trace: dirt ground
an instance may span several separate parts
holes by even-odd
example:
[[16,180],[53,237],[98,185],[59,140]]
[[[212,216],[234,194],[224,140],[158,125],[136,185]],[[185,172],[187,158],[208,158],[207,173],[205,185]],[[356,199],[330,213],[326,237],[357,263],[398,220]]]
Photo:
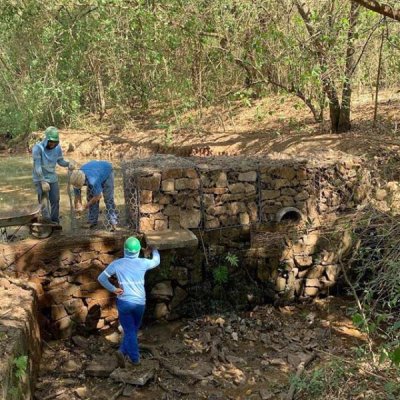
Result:
[[[373,124],[373,102],[370,94],[354,94],[352,118],[352,131],[342,134],[329,134],[329,121],[317,125],[309,113],[297,99],[284,96],[279,96],[253,101],[251,107],[246,106],[239,102],[232,103],[229,108],[215,107],[202,111],[201,121],[198,115],[188,114],[182,115],[179,123],[163,119],[158,109],[153,110],[124,122],[115,122],[112,112],[100,123],[94,117],[82,123],[82,129],[61,129],[61,141],[66,157],[77,160],[93,158],[107,159],[117,162],[135,157],[144,157],[156,153],[172,153],[185,156],[194,155],[204,156],[213,155],[266,155],[277,158],[301,156],[313,157],[322,152],[343,152],[376,160],[387,165],[396,160],[400,145],[400,92],[394,89],[385,91],[380,94],[377,123]],[[4,153],[27,153],[41,136],[42,132],[37,132],[22,140],[12,141],[2,147]]]
[[[118,330],[88,337],[76,336],[69,340],[46,343],[36,393],[36,399],[56,398],[60,400],[89,399],[232,399],[284,399],[290,388],[290,379],[303,361],[312,359],[309,368],[323,364],[334,357],[345,362],[351,360],[351,355],[348,351],[351,347],[365,344],[365,336],[353,326],[347,314],[352,302],[330,296],[307,305],[288,306],[277,308],[268,305],[256,307],[253,311],[237,314],[206,315],[202,318],[166,323],[145,324],[140,334],[140,342],[144,347],[141,366],[129,367],[125,370],[116,367],[115,353],[120,337]],[[355,391],[342,398],[355,399],[357,384]]]

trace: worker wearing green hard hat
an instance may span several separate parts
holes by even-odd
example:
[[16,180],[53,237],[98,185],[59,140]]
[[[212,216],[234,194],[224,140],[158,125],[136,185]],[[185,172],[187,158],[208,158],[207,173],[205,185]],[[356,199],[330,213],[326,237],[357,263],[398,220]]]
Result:
[[[75,167],[75,162],[71,161],[66,161],[63,156],[62,150],[59,144],[59,131],[55,126],[49,126],[44,133],[44,140],[34,146],[32,150],[33,164],[33,180],[38,196],[38,200],[42,207],[42,214],[45,219],[55,223],[59,223],[59,208],[60,194],[57,175],[55,170],[57,164],[63,167],[67,167],[72,171]],[[46,197],[49,204],[47,204],[43,201]]]
[[[145,308],[146,299],[144,283],[145,283],[145,274],[147,270],[157,267],[160,263],[160,255],[157,249],[152,249],[152,259],[140,258],[141,243],[136,237],[132,236],[125,240],[124,247],[124,257],[114,261],[99,275],[98,280],[102,286],[111,292],[117,295],[116,303],[118,311],[120,323],[124,332],[124,337],[117,354],[118,365],[124,368],[127,362],[136,365],[140,363],[140,356],[137,335],[141,323]],[[117,277],[119,287],[115,287],[108,279],[114,275]]]
[[52,126],[50,127],[48,127],[45,131],[45,136],[48,141],[53,142],[54,142],[55,145],[57,145],[59,141],[59,133],[57,128]]
[[124,246],[124,250],[131,253],[139,253],[141,249],[141,245],[139,240],[135,237],[128,237],[130,238],[126,239]]

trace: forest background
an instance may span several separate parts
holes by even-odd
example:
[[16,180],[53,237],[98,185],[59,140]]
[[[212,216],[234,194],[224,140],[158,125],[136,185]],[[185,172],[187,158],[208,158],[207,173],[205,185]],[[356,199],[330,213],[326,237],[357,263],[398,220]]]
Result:
[[[351,127],[352,91],[367,91],[377,100],[378,89],[398,86],[400,66],[400,38],[396,10],[380,5],[384,15],[363,7],[359,3],[370,6],[378,2],[367,0],[354,1],[346,0],[302,1],[293,0],[243,1],[233,0],[199,1],[103,0],[85,1],[57,0],[50,2],[38,0],[12,0],[0,3],[0,132],[9,132],[14,136],[51,126],[79,128],[86,116],[95,114],[101,121],[106,115],[121,124],[142,117],[151,108],[162,110],[160,126],[171,131],[183,125],[201,125],[203,112],[207,107],[218,105],[228,109],[239,100],[243,105],[251,106],[253,100],[284,93],[296,96],[295,107],[302,109],[317,122],[328,121],[333,132],[347,132]],[[188,119],[183,117],[189,110],[193,111]],[[397,0],[388,1],[395,7]]]

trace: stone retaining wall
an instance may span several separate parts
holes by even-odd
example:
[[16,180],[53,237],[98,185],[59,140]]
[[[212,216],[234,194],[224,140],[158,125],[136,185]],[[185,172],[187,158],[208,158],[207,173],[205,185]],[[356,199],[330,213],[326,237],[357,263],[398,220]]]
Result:
[[88,332],[104,328],[115,322],[117,318],[113,296],[98,284],[97,277],[106,266],[117,257],[121,257],[124,238],[127,234],[115,235],[104,233],[95,235],[87,236],[62,235],[54,236],[44,240],[27,240],[8,245],[0,245],[0,267],[12,274],[30,282],[36,290],[41,320],[42,331],[45,336],[63,338],[68,337],[77,330]]
[[40,362],[41,349],[40,336],[37,311],[37,304],[35,296],[32,290],[22,288],[26,285],[19,281],[17,285],[5,278],[0,278],[0,393],[1,399],[7,400],[24,399],[29,399],[33,398],[33,393]]
[[[272,160],[240,157],[190,158],[180,158],[172,156],[158,156],[143,160],[137,160],[126,163],[123,168],[127,212],[134,227],[142,231],[189,228],[205,232],[215,230],[220,231],[219,236],[205,235],[203,242],[205,252],[220,257],[224,254],[231,253],[237,254],[244,269],[248,264],[255,277],[261,281],[273,284],[278,295],[291,298],[312,296],[328,291],[337,281],[339,260],[350,246],[348,233],[344,228],[335,229],[338,220],[354,212],[367,201],[371,190],[370,174],[362,166],[360,160],[354,158],[307,160],[294,159],[286,160]],[[239,228],[242,242],[235,242],[233,228]],[[220,243],[221,235],[226,238]]]
[[[357,160],[351,159],[321,161],[317,164],[301,160],[270,161],[239,158],[229,159],[178,159],[174,157],[159,157],[128,164],[124,170],[124,186],[128,214],[140,230],[160,230],[190,227],[198,239],[198,248],[163,250],[161,254],[161,266],[146,275],[146,288],[148,295],[147,314],[160,318],[176,318],[182,315],[197,315],[221,304],[245,307],[249,304],[278,298],[311,297],[328,291],[337,281],[340,259],[352,245],[344,224],[338,223],[356,210],[367,199],[370,188],[368,175]],[[29,280],[35,285],[42,318],[43,331],[58,337],[67,337],[76,331],[90,332],[99,329],[106,329],[116,323],[117,315],[114,305],[114,297],[98,284],[97,275],[114,259],[121,256],[124,239],[135,231],[112,233],[97,232],[81,236],[64,234],[39,241],[28,240],[18,243],[0,246],[0,268]],[[236,257],[238,265],[232,263],[227,255]]]
[[159,156],[123,163],[125,197],[128,216],[133,226],[140,231],[186,228],[215,229],[237,226],[246,226],[262,222],[274,221],[279,210],[285,207],[297,207],[305,218],[316,219],[320,217],[325,218],[331,214],[352,209],[366,198],[368,187],[369,174],[363,174],[360,162],[351,158],[345,158],[341,160],[320,160],[316,163],[305,160],[273,160],[238,157],[227,158],[219,157],[206,159],[202,158],[180,158],[172,156]]

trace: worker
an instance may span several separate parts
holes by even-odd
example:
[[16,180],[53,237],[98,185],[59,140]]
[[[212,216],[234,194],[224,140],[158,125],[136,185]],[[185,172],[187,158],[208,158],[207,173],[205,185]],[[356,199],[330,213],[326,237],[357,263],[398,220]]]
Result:
[[[81,212],[88,209],[88,219],[86,227],[92,229],[97,227],[99,215],[99,202],[103,195],[106,208],[106,213],[107,219],[111,226],[111,232],[116,230],[118,218],[117,219],[116,207],[114,199],[114,177],[112,164],[106,161],[93,160],[82,165],[79,170],[74,170],[70,177],[70,183],[74,188],[74,194],[75,196],[74,205],[76,212]],[[87,203],[83,208],[81,189],[83,186],[87,186]]]
[[[124,244],[124,257],[114,261],[97,277],[100,284],[109,291],[117,295],[116,304],[120,323],[123,329],[124,334],[123,339],[117,354],[118,365],[123,368],[128,364],[138,365],[140,362],[140,355],[137,336],[144,312],[146,301],[145,289],[144,284],[146,271],[157,267],[160,263],[160,256],[158,250],[152,248],[152,259],[139,258],[141,247],[140,241],[134,236],[127,238]],[[113,276],[117,276],[118,287],[115,287],[108,279]]]
[[[60,194],[58,181],[58,177],[55,170],[57,164],[63,167],[67,167],[72,171],[76,165],[74,161],[66,161],[63,157],[62,149],[59,143],[59,133],[56,127],[50,126],[44,131],[45,137],[43,141],[34,145],[32,150],[33,164],[33,181],[37,191],[39,204],[42,204],[42,215],[45,220],[58,224],[59,222],[59,210]],[[49,199],[50,209],[48,209],[48,204],[42,200],[46,197]]]

